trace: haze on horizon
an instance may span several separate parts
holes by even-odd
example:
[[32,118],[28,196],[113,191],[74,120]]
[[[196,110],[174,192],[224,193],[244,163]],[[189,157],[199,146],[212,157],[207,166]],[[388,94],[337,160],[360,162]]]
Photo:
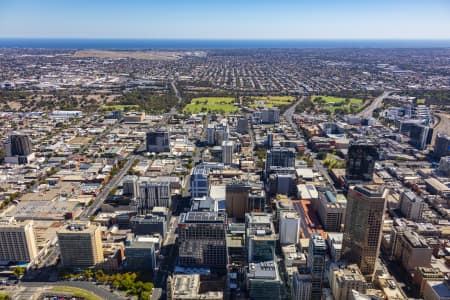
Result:
[[380,0],[376,1],[344,0],[295,1],[289,0],[272,1],[268,0],[243,0],[215,1],[207,0],[101,1],[83,0],[71,1],[49,0],[5,0],[0,2],[0,38],[112,38],[199,39],[354,39],[423,39],[450,40],[450,0]]

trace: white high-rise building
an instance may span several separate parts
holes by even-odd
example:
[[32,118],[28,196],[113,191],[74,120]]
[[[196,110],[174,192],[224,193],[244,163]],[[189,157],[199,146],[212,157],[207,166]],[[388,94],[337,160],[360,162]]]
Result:
[[101,230],[99,226],[92,224],[88,221],[79,221],[62,226],[57,232],[58,239],[60,247],[61,257],[62,264],[67,267],[90,267],[102,262],[104,257],[103,252],[101,236]]
[[34,260],[38,253],[33,225],[33,221],[27,221],[19,222],[14,219],[14,217],[7,217],[0,219],[0,260],[3,261],[26,262],[30,262]]
[[233,158],[234,142],[232,141],[223,141],[222,144],[222,162],[226,165],[231,165],[233,161],[232,162]]
[[299,241],[300,220],[299,216],[296,212],[284,211],[280,213],[280,222],[279,220],[280,227],[279,231],[280,237],[280,242],[282,245],[289,244],[295,244]]
[[411,191],[406,191],[408,192],[404,192],[401,194],[400,203],[400,209],[403,214],[409,219],[413,220],[414,221],[419,221],[422,219],[422,215],[424,208],[424,204],[425,206],[423,199],[415,194],[415,193]]

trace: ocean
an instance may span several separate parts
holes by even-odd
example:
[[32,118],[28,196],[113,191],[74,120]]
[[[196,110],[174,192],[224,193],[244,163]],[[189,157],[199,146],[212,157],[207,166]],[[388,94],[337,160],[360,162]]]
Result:
[[81,39],[17,38],[0,38],[0,48],[36,48],[59,49],[92,49],[115,50],[144,50],[148,49],[183,50],[233,49],[270,49],[333,48],[450,48],[450,40],[232,40],[180,39]]

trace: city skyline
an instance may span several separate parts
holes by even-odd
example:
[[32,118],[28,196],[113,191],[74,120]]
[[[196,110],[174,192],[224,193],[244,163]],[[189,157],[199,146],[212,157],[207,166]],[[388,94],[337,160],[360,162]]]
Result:
[[0,6],[0,38],[126,38],[171,39],[259,39],[263,40],[296,39],[393,39],[420,40],[450,40],[450,2],[441,0],[423,1],[389,1],[385,0],[374,3],[363,3],[354,0],[336,1],[325,0],[319,3],[291,1],[287,0],[275,3],[268,1],[247,1],[243,4],[238,1],[214,2],[199,0],[185,2],[177,0],[164,1],[135,1],[125,4],[118,1],[109,1],[108,5],[98,2],[79,1],[72,3],[50,0],[37,2],[29,1],[1,1]]

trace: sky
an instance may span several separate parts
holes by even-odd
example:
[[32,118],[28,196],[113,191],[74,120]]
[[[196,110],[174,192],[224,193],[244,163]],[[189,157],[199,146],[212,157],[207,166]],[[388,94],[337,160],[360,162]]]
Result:
[[450,0],[251,0],[122,0],[0,0],[0,38],[125,38],[190,39],[413,39],[437,39],[450,40]]

